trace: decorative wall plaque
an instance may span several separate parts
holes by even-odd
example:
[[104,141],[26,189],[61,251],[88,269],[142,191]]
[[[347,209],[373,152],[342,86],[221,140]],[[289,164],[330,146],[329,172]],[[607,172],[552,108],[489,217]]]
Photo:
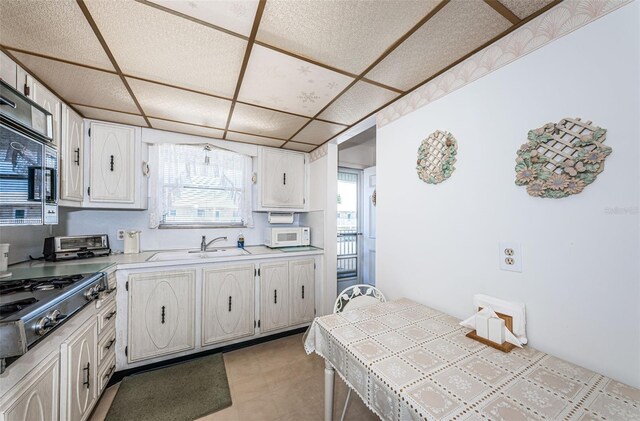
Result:
[[430,184],[438,184],[450,177],[451,173],[455,170],[454,163],[456,162],[457,144],[456,140],[451,133],[444,131],[437,130],[422,141],[417,153],[417,166],[416,168],[419,178],[423,181]]
[[516,185],[525,186],[529,195],[536,197],[560,198],[579,193],[596,179],[597,175],[604,170],[604,161],[612,150],[609,146],[602,145],[606,138],[606,129],[591,125],[591,121],[584,122],[577,118],[564,118],[557,124],[549,123],[540,128],[529,131],[528,136],[529,141],[521,146],[517,152],[516,167]]

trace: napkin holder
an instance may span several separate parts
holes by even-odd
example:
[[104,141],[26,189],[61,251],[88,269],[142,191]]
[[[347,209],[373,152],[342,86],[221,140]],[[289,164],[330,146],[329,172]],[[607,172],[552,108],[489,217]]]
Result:
[[[501,344],[499,344],[490,340],[477,335],[476,330],[470,332],[465,336],[480,342],[486,345],[499,350],[503,352],[507,353],[516,348],[516,345],[505,341]],[[505,328],[512,332],[513,332],[513,320],[512,316],[496,312],[496,315],[500,318],[504,320],[505,324]],[[482,310],[481,306],[478,311]]]

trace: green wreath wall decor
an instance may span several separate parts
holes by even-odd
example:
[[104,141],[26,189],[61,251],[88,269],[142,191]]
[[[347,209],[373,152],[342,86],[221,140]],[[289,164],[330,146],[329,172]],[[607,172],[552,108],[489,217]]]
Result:
[[516,175],[515,184],[519,186],[526,186],[527,193],[533,197],[556,198],[561,198],[580,193],[587,185],[591,184],[604,169],[604,160],[612,153],[612,148],[602,144],[606,139],[606,129],[591,125],[591,121],[582,122],[580,118],[564,118],[557,124],[549,123],[542,127],[529,131],[527,143],[523,144],[517,152],[515,171]]
[[457,148],[457,141],[451,133],[444,131],[437,130],[423,140],[418,150],[416,170],[420,179],[429,184],[438,184],[450,177],[455,168],[454,163],[456,162]]

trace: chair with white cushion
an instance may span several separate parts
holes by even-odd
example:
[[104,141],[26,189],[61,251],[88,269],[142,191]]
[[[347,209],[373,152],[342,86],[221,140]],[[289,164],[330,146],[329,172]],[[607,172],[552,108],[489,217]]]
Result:
[[[380,290],[373,286],[365,284],[357,284],[349,287],[343,290],[338,296],[335,302],[333,313],[339,313],[348,310],[353,310],[387,301],[384,295]],[[345,416],[351,393],[351,388],[349,388],[342,414],[340,421],[343,421]]]

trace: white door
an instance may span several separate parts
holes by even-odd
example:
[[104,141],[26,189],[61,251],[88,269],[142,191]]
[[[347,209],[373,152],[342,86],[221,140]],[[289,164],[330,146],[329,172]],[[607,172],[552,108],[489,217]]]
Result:
[[132,362],[191,349],[195,347],[195,271],[191,270],[133,274],[129,276],[129,318],[128,361]]
[[7,84],[16,89],[17,75],[17,67],[15,63],[7,55],[0,51],[0,78],[4,80]]
[[264,148],[262,154],[262,175],[264,183],[262,183],[262,206],[267,208],[271,207],[280,208],[303,208],[305,204],[304,199],[305,175],[305,158],[304,154],[292,152],[287,152],[269,148]]
[[33,100],[39,105],[52,114],[53,128],[53,142],[56,146],[60,144],[61,130],[61,108],[62,104],[60,100],[48,90],[42,86],[40,82],[33,80],[32,87],[33,91],[32,94]]
[[97,320],[93,318],[80,329],[80,333],[63,344],[61,349],[62,363],[62,390],[63,396],[61,408],[61,418],[70,421],[81,421],[87,419],[97,399]]
[[297,260],[289,262],[290,310],[290,325],[294,325],[311,321],[313,320],[315,313],[315,271],[314,267],[315,263],[314,259],[307,259],[305,260]]
[[71,201],[82,202],[84,194],[83,171],[83,119],[73,110],[65,105],[63,108],[63,129],[61,151],[61,199]]
[[254,334],[254,285],[255,281],[254,274],[254,264],[249,264],[241,266],[207,269],[203,269],[202,318],[202,346],[230,339]]
[[289,323],[288,275],[288,262],[281,263],[272,263],[260,265],[260,295],[261,331],[267,331],[287,327]]
[[91,122],[90,137],[91,144],[90,159],[90,202],[134,203],[135,179],[133,170],[135,159],[134,155],[135,149],[135,128],[123,126]]
[[[9,421],[55,421],[59,419],[59,378],[58,374],[59,366],[59,360],[57,354],[55,358],[34,369],[25,379],[14,388],[17,390],[17,396],[0,409],[0,418]],[[13,394],[13,389],[6,394]],[[23,387],[26,383],[30,386]]]
[[376,188],[376,167],[371,167],[363,170],[364,205],[363,241],[363,282],[371,285],[375,285],[376,240],[376,207],[374,201],[377,201]]

